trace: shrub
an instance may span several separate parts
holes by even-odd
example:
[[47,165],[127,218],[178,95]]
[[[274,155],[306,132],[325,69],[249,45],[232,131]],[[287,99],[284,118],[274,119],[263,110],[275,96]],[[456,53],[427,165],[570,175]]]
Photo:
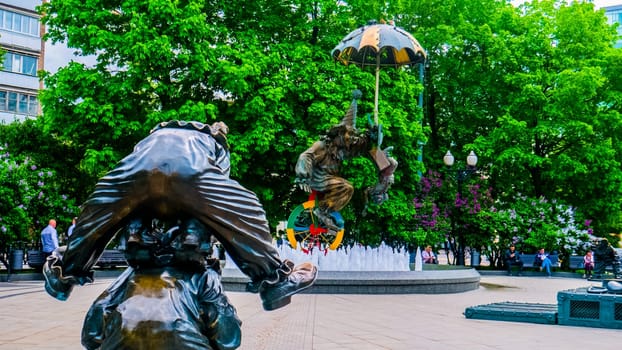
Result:
[[71,218],[79,211],[73,200],[61,193],[61,189],[56,180],[55,172],[49,169],[39,168],[30,158],[12,154],[9,149],[9,145],[0,146],[0,241],[3,245],[7,246],[21,242],[38,242],[39,231],[46,225],[49,219],[54,218],[60,222],[69,222]]

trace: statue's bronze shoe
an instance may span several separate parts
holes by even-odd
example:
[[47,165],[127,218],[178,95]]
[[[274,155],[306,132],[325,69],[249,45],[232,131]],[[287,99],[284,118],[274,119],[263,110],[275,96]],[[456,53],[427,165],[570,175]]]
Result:
[[622,283],[621,283],[617,281],[608,281],[606,287],[609,293],[622,294]]
[[[286,260],[279,272],[281,278],[277,283],[273,284],[266,283],[261,287],[260,295],[263,301],[263,308],[268,311],[277,309],[287,305],[291,302],[291,296],[299,292],[312,286],[316,279],[318,272],[316,267],[310,263],[303,263],[294,267],[291,261]],[[289,268],[290,271],[282,270]]]

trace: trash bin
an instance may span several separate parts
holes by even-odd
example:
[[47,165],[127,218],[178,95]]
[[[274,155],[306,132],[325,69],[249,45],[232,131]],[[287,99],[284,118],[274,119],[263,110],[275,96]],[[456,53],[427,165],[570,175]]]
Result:
[[476,267],[480,266],[480,252],[476,251],[472,251],[471,254],[471,266]]
[[24,258],[24,251],[20,249],[16,250],[12,250],[10,253],[9,260],[9,264],[11,268],[11,270],[17,271],[18,270],[23,270]]

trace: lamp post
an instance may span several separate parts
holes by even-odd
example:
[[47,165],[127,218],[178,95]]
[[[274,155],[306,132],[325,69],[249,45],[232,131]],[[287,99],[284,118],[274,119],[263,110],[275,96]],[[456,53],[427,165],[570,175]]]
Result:
[[[458,188],[458,195],[457,199],[461,200],[463,196],[462,189],[463,183],[466,181],[477,171],[476,166],[478,159],[475,153],[472,150],[466,158],[467,165],[465,168],[457,169],[450,169],[449,172],[454,180],[456,180]],[[455,264],[465,266],[465,251],[464,253],[465,242],[463,228],[461,227],[456,231],[456,219],[462,219],[462,205],[458,205],[458,213],[452,220],[452,231],[457,233],[458,240],[457,241],[457,263]],[[453,166],[455,158],[448,150],[443,159],[445,164],[449,169]]]

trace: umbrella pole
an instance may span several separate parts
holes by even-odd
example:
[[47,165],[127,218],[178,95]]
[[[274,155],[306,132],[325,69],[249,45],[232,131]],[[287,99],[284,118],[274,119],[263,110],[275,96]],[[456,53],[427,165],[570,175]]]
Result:
[[376,67],[376,81],[375,92],[375,96],[374,121],[377,126],[378,124],[378,105],[379,85],[379,76],[380,68],[378,64]]

